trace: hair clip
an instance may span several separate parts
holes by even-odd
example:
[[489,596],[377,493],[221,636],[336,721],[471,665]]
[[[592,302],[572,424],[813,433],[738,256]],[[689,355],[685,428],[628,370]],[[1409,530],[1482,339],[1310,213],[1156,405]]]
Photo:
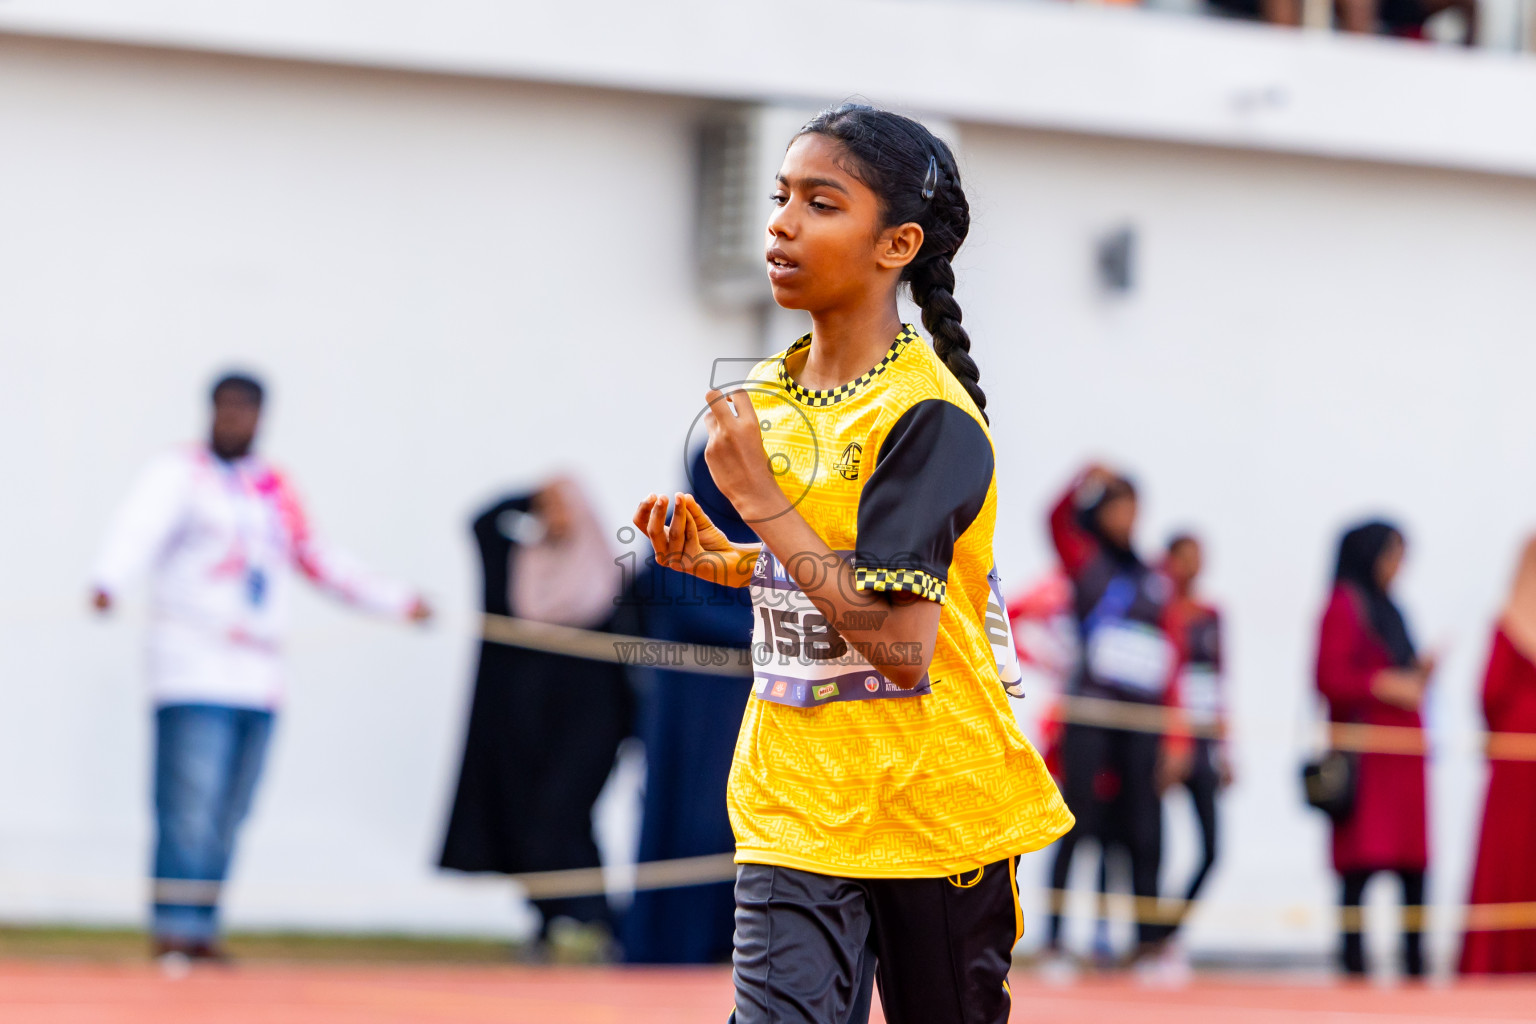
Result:
[[938,167],[936,157],[931,154],[921,194],[924,201],[932,200],[935,195],[938,183]]

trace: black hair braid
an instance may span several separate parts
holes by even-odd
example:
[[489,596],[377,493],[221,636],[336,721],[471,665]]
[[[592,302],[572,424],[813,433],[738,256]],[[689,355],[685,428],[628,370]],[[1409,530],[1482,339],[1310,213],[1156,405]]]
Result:
[[922,314],[922,323],[932,338],[934,351],[963,386],[985,418],[986,397],[979,384],[980,370],[970,353],[971,339],[961,324],[962,311],[954,296],[955,280],[952,259],[969,232],[970,214],[954,156],[948,145],[916,120],[861,104],[846,104],[816,115],[799,134],[815,133],[839,140],[851,161],[848,169],[880,197],[886,227],[911,222],[923,227],[925,241],[914,259],[901,274]]
[[961,324],[962,311],[953,294],[955,278],[950,258],[945,255],[938,255],[913,269],[908,278],[913,298],[921,309],[923,325],[932,338],[934,351],[964,387],[986,420],[986,396],[979,384],[980,374],[979,367],[970,353],[971,342],[967,332]]
[[930,205],[932,227],[923,225],[933,236],[931,240],[926,235],[922,251],[904,273],[914,301],[921,308],[923,325],[932,338],[934,351],[964,387],[986,420],[986,397],[979,384],[980,370],[970,353],[971,343],[968,333],[961,324],[962,311],[953,293],[956,281],[951,258],[969,231],[969,205],[959,185],[952,158],[947,152],[938,163],[938,181]]

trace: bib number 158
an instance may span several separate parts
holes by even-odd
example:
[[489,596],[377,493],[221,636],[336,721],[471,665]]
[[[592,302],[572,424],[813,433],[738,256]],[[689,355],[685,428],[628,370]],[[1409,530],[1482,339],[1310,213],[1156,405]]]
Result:
[[848,650],[846,642],[820,612],[764,607],[757,608],[765,639],[774,652],[786,659],[814,661],[834,661],[844,656]]

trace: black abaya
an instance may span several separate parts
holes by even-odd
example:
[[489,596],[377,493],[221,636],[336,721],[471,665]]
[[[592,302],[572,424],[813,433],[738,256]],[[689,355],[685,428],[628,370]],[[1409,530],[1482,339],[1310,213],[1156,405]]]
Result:
[[[483,641],[458,787],[439,866],[460,871],[510,873],[596,867],[602,863],[592,832],[591,810],[611,771],[618,746],[631,730],[632,699],[624,667]],[[500,501],[473,521],[484,569],[484,608],[490,614],[509,615],[508,565],[517,558],[514,542],[503,534],[500,524],[505,513],[530,509],[531,494]],[[587,922],[611,920],[605,896],[534,901],[547,923],[559,915]],[[597,629],[629,633],[619,613]]]

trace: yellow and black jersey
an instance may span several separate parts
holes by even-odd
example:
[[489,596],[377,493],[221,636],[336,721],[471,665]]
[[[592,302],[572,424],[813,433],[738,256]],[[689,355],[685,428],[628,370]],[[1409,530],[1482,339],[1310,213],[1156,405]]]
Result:
[[[908,324],[876,367],[840,388],[815,392],[797,385],[788,368],[810,337],[756,366],[744,387],[753,397],[771,467],[785,494],[834,553],[851,562],[858,590],[910,593],[942,604],[937,644],[927,675],[915,689],[902,690],[875,670],[811,604],[780,560],[764,549],[753,577],[755,679],[733,762],[728,797],[739,862],[770,864],[850,877],[924,877],[956,874],[1042,847],[1068,831],[1074,821],[1038,756],[1019,730],[999,677],[999,662],[988,632],[988,606],[998,609],[992,545],[996,511],[994,452],[986,425],[963,387]],[[897,650],[884,657],[921,656]]]

